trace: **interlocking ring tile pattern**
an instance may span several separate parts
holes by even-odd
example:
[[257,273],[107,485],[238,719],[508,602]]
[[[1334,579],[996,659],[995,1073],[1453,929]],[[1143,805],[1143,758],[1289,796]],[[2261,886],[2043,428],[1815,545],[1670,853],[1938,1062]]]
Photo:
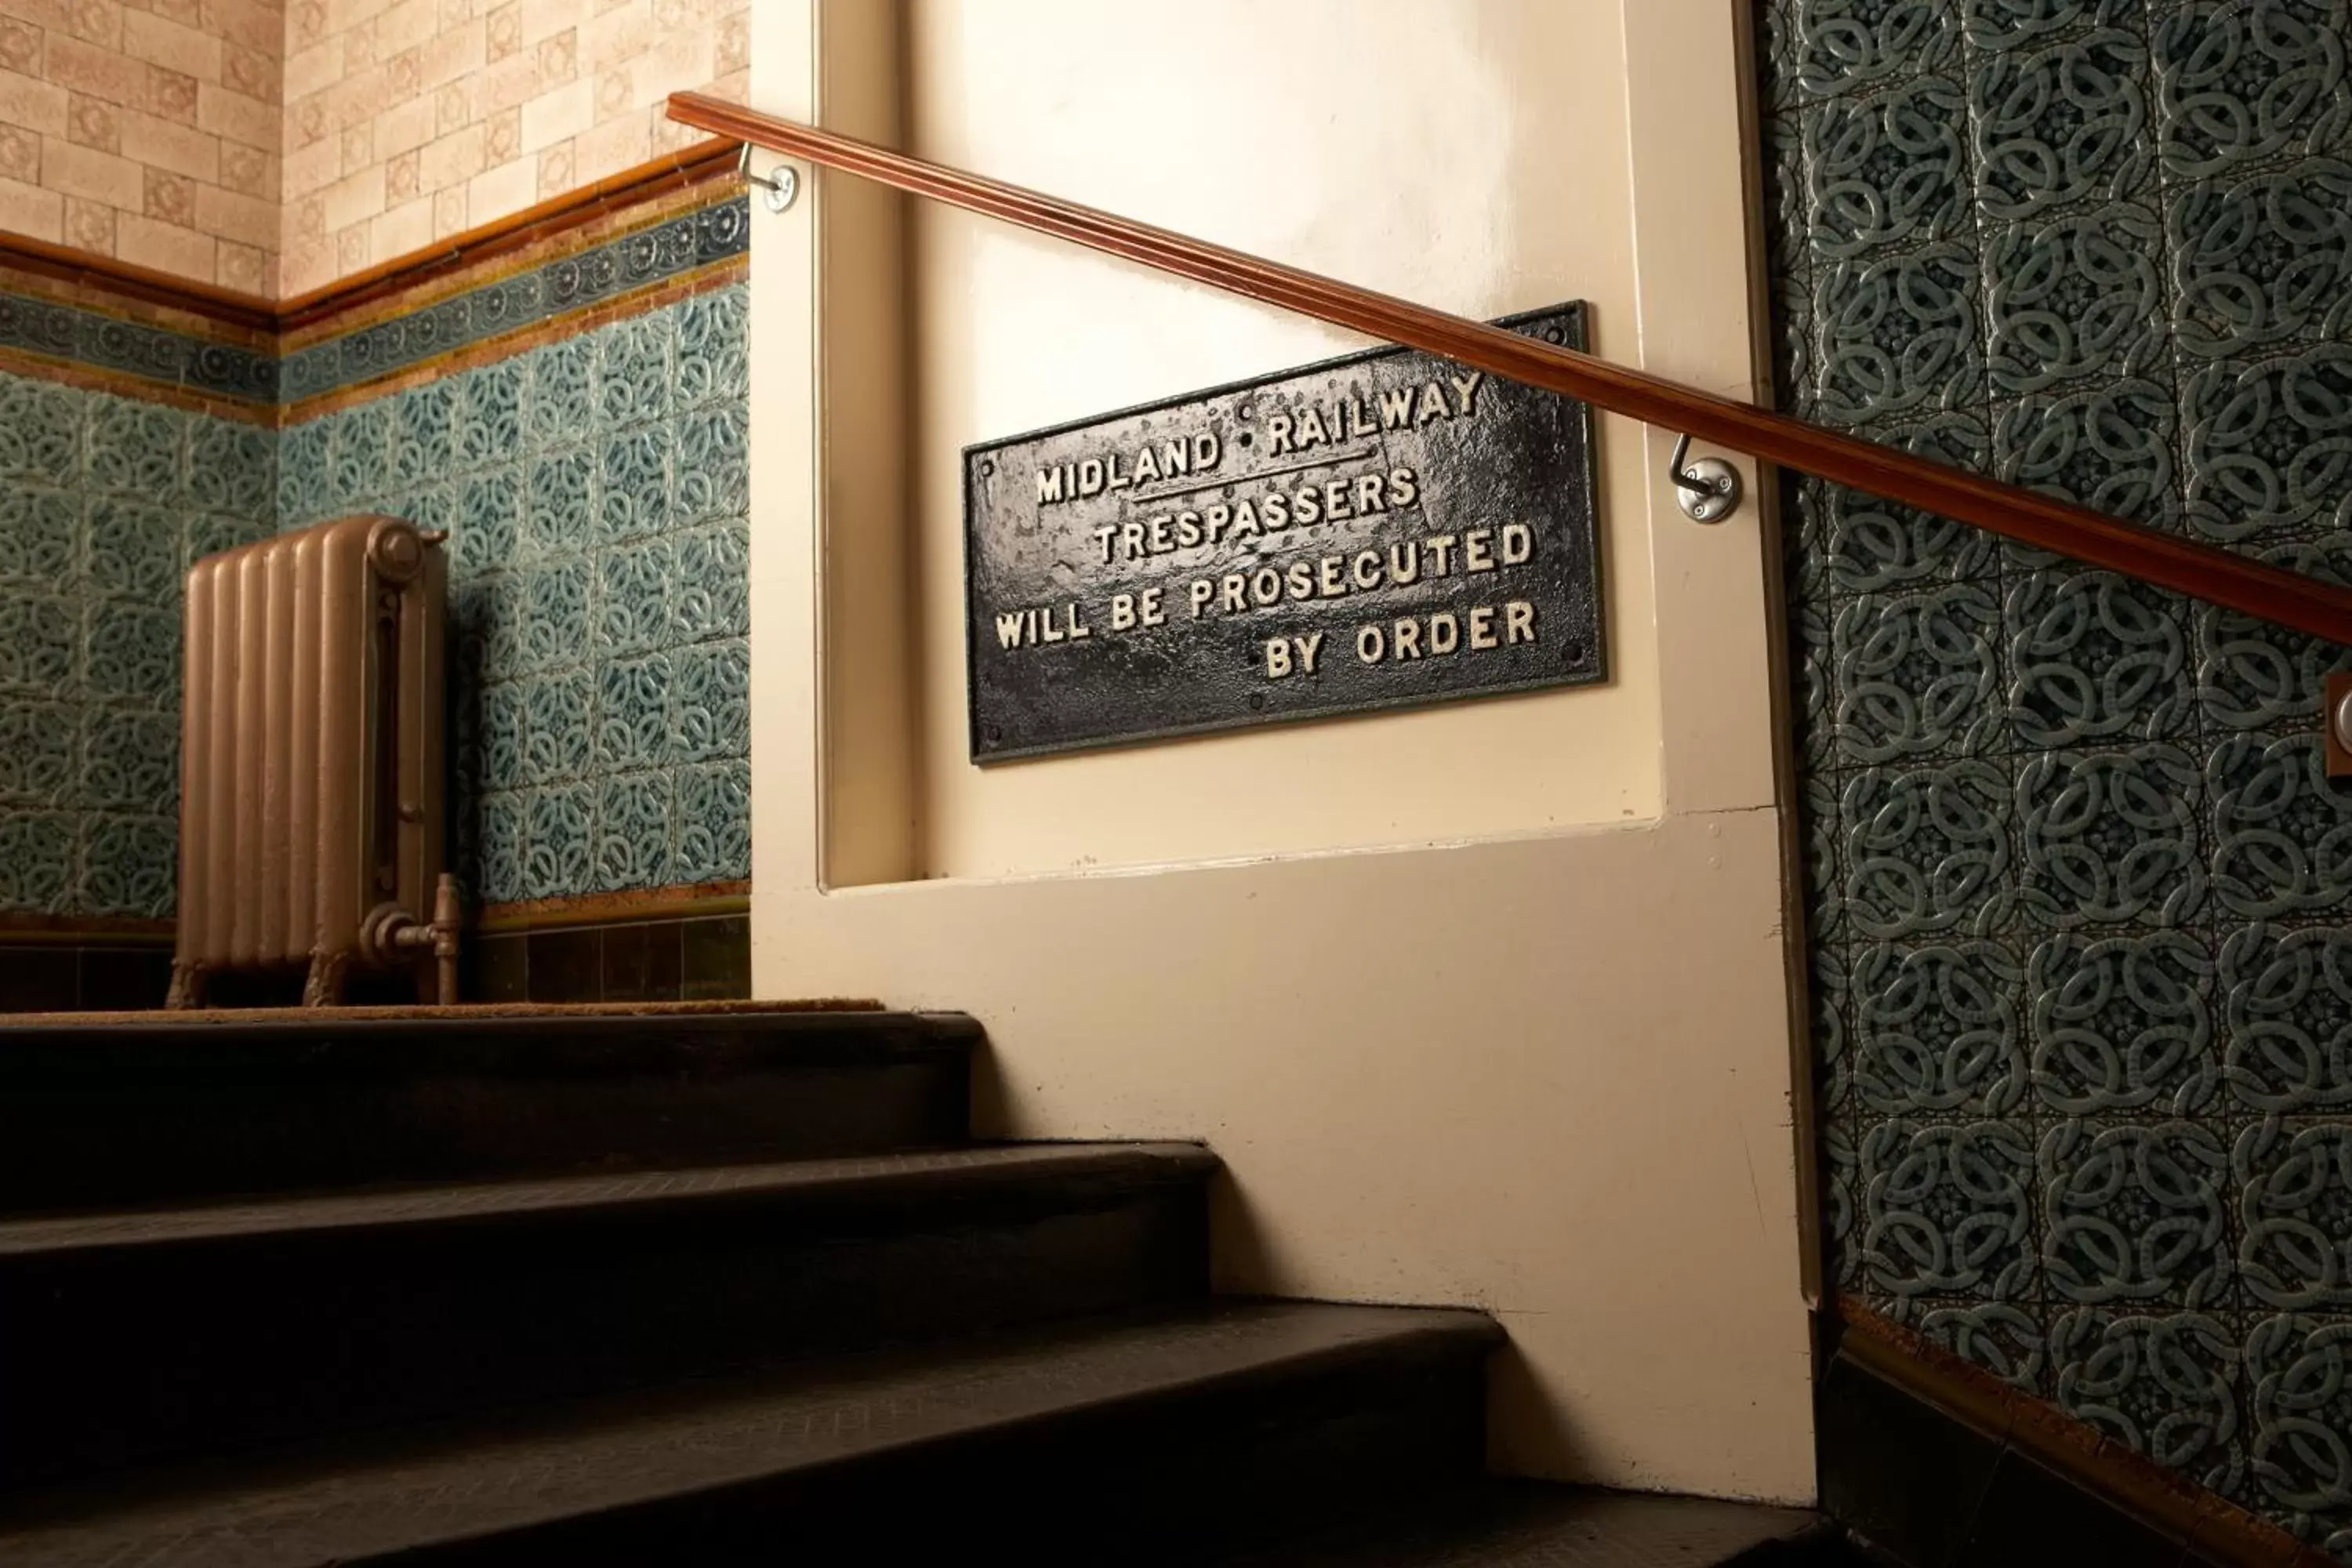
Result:
[[[2324,777],[2318,694],[2352,653],[1850,491],[1791,483],[1782,510],[1825,1223],[1836,1286],[1992,1373],[2352,1563],[2352,793]],[[2352,576],[2352,11],[2342,0],[1767,0],[1761,36],[1774,378],[1785,410],[2342,584]]]

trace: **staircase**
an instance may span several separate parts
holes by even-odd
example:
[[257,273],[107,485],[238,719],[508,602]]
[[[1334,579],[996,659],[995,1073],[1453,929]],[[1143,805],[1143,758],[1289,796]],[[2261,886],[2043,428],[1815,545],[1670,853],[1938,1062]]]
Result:
[[1068,1563],[1709,1563],[1816,1561],[1837,1545],[1803,1513],[1483,1483],[1484,1363],[1501,1335],[1469,1311],[1216,1300],[1208,1294],[1206,1194],[1218,1162],[1192,1143],[975,1145],[968,1130],[972,1021],[878,1012],[706,1010],[80,1026],[47,1022],[0,1030],[0,1563],[298,1568],[324,1563],[761,1563],[827,1549],[886,1563],[992,1555]]

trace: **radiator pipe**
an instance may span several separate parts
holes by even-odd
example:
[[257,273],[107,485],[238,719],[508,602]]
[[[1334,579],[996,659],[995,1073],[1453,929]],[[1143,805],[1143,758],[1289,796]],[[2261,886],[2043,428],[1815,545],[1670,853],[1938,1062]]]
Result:
[[361,945],[363,956],[374,963],[388,964],[429,949],[436,963],[436,1005],[449,1007],[457,1005],[461,912],[456,878],[446,871],[439,877],[435,894],[433,920],[421,922],[402,907],[389,903],[377,906],[362,924]]

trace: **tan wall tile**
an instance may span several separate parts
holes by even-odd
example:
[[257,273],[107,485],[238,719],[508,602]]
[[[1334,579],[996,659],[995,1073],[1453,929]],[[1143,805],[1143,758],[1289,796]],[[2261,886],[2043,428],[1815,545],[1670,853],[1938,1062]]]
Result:
[[198,185],[195,192],[195,226],[227,242],[237,242],[256,248],[275,247],[278,239],[279,205],[273,200],[239,194],[214,185]]
[[540,94],[520,109],[520,141],[522,151],[534,153],[584,131],[593,124],[593,82],[583,79]]
[[493,167],[517,160],[523,151],[520,133],[521,111],[518,107],[490,117],[485,123],[484,160],[486,167]]
[[341,175],[338,143],[334,139],[324,139],[289,152],[282,161],[281,188],[284,200],[289,201],[319,192]]
[[241,95],[270,103],[280,103],[285,98],[280,60],[259,52],[228,47],[224,53],[222,85]]
[[181,277],[212,282],[216,275],[216,243],[212,237],[125,210],[117,218],[116,254],[119,259]]
[[590,18],[591,11],[585,0],[517,0],[520,8],[521,42],[529,46],[565,29],[576,27]]
[[341,169],[343,174],[352,174],[374,163],[374,121],[369,120],[352,125],[342,132],[340,138]]
[[224,68],[224,46],[221,39],[147,12],[131,11],[121,18],[121,47],[124,53],[133,58],[163,66],[208,81],[220,82]]
[[434,236],[436,241],[463,231],[469,226],[469,214],[466,190],[462,185],[435,192],[431,199],[434,204]]
[[[496,6],[486,14],[486,58],[489,62],[503,59],[519,52],[522,47],[520,0],[509,0],[506,4]],[[28,52],[37,54],[37,46]]]
[[656,37],[648,0],[626,0],[620,6],[593,17],[581,27],[581,47],[583,58],[593,69],[624,62],[649,48]]
[[370,247],[370,229],[367,224],[359,224],[338,233],[335,237],[336,264],[338,274],[345,276],[362,269],[372,264],[373,258]]
[[71,95],[65,88],[9,70],[0,70],[0,121],[47,135],[67,135]]
[[9,19],[29,30],[70,34],[73,16],[73,0],[10,0],[7,10]]
[[352,225],[360,224],[385,209],[385,173],[380,164],[349,174],[329,185],[321,194],[326,226],[330,231],[338,233]]
[[391,158],[420,147],[433,139],[436,132],[434,102],[427,97],[420,96],[394,105],[378,122],[376,138],[378,155]]
[[397,205],[427,195],[421,182],[421,152],[411,151],[392,158],[386,164],[386,200],[389,205]]
[[371,265],[389,260],[430,245],[434,239],[431,199],[421,197],[390,208],[373,221],[370,242]]
[[538,196],[542,202],[562,195],[575,187],[573,149],[572,142],[568,139],[546,148],[538,154]]
[[520,211],[538,201],[536,161],[516,160],[485,171],[469,182],[467,188],[468,209],[474,214],[490,216],[475,219],[478,223]]
[[135,8],[147,10],[165,19],[191,27],[202,27],[205,22],[203,0],[131,0]]
[[380,54],[385,55],[421,47],[436,34],[438,18],[438,0],[400,0],[375,20],[376,45]]
[[145,105],[148,98],[147,65],[71,37],[50,35],[42,57],[44,79],[59,87],[121,105]]
[[285,47],[289,55],[292,51],[310,47],[325,36],[327,28],[326,8],[321,0],[292,0],[286,11],[287,28],[285,36]]
[[477,20],[435,36],[422,48],[422,86],[435,89],[479,71],[488,61],[485,22]]
[[437,191],[465,183],[485,167],[486,129],[478,122],[434,141],[422,149],[420,178],[424,190]]
[[537,94],[541,87],[537,52],[528,49],[486,67],[479,76],[479,90],[476,96],[477,112],[486,116],[519,105]]
[[207,181],[218,180],[220,140],[205,132],[129,109],[120,112],[121,137],[119,150],[123,157],[146,165]]
[[649,158],[652,154],[650,127],[653,116],[646,110],[630,110],[616,119],[605,121],[574,139],[575,179],[581,184],[588,184],[608,177]]
[[0,179],[0,228],[53,243],[63,243],[62,218],[64,198],[58,193],[10,180]]
[[273,152],[280,149],[285,129],[281,114],[269,104],[222,87],[205,84],[200,88],[196,126],[226,140]]
[[110,50],[121,48],[123,7],[119,0],[73,0],[68,31],[75,37]]
[[126,210],[140,210],[144,203],[144,172],[140,165],[119,156],[53,140],[45,142],[43,183],[49,188],[61,194],[100,202]]
[[287,44],[287,19],[282,5],[261,3],[257,0],[205,0],[205,12],[208,30],[215,32],[229,45],[282,58]]
[[282,68],[283,91],[289,102],[331,88],[342,75],[341,52],[331,44],[323,42],[288,56]]

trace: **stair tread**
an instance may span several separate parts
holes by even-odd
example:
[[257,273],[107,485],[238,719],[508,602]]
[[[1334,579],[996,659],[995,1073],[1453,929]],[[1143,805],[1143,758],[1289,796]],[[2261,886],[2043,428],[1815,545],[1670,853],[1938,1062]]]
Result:
[[1027,1180],[1096,1179],[1141,1183],[1198,1179],[1217,1169],[1217,1158],[1202,1145],[1181,1142],[1007,1144],[919,1152],[609,1173],[279,1197],[169,1208],[0,1221],[0,1258],[202,1241],[247,1236],[350,1230],[614,1209],[749,1195],[820,1200],[853,1193],[905,1193]]
[[153,1559],[193,1568],[295,1568],[459,1541],[1022,1427],[1041,1420],[1374,1357],[1475,1352],[1500,1342],[1500,1331],[1486,1316],[1464,1310],[1271,1303],[1233,1303],[1070,1327],[981,1344],[895,1352],[632,1396],[574,1401],[312,1455],[278,1469],[221,1472],[170,1495],[85,1497],[74,1515],[0,1526],[0,1561],[57,1566]]
[[1387,1568],[1711,1568],[1732,1563],[1793,1563],[1801,1558],[1790,1550],[1815,1542],[1826,1529],[1822,1517],[1810,1510],[1686,1496],[1629,1492],[1529,1481],[1493,1481],[1345,1526],[1272,1551],[1231,1560],[1229,1567],[1337,1568],[1341,1564],[1378,1562]]

